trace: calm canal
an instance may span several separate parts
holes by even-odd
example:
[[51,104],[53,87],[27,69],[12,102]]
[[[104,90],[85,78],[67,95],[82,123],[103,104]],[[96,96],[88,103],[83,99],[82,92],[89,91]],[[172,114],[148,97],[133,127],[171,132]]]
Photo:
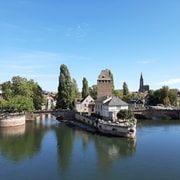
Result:
[[57,121],[54,117],[49,116],[45,116],[41,119],[33,122],[27,122],[25,126],[13,128],[0,129],[0,179],[3,180],[59,180],[59,179],[66,180],[117,180],[121,179],[126,180],[133,180],[131,179],[144,180],[180,180],[180,121],[175,120],[167,121],[168,120],[160,121],[148,120],[138,121],[137,134],[136,140],[133,140],[124,138],[106,137],[86,132],[79,129],[75,129]]

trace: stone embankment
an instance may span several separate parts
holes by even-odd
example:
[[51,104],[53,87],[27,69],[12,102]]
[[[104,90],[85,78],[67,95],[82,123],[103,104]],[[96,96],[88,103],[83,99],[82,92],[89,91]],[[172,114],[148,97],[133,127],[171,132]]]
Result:
[[178,109],[160,109],[150,108],[150,109],[135,111],[134,112],[136,118],[139,119],[155,119],[153,118],[162,119],[175,119],[180,120],[180,110]]
[[11,116],[4,115],[0,117],[0,127],[10,127],[24,125],[25,123],[25,116],[24,114],[22,115],[9,115]]

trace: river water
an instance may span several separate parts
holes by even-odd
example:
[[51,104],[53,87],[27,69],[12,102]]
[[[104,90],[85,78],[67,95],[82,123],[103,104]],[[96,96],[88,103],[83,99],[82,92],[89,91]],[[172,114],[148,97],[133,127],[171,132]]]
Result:
[[96,134],[89,133],[79,129],[70,127],[63,123],[59,123],[55,118],[49,115],[35,121],[27,122],[26,125],[14,128],[6,128],[0,129],[0,180],[60,180],[58,179],[66,180],[117,180],[115,179],[130,180],[134,179],[141,180],[162,180],[180,180],[180,121],[176,120],[167,121],[167,120],[159,121],[161,120],[138,120],[137,131],[137,136],[135,140],[123,138],[111,137],[107,137]]

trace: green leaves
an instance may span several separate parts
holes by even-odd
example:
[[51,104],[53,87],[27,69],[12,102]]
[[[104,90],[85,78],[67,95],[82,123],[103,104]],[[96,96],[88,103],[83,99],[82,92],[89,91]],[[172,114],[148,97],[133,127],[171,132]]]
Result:
[[9,109],[13,111],[33,111],[35,108],[36,110],[40,109],[44,99],[43,94],[43,92],[40,86],[32,80],[28,80],[25,78],[18,76],[14,76],[13,78],[12,76],[12,81],[8,81],[1,84],[3,95],[3,99],[6,100],[6,103],[3,103],[2,107],[4,110]]
[[125,110],[120,110],[117,114],[118,119],[132,119],[134,117],[134,113],[129,109],[128,110],[124,109]]
[[87,97],[85,96],[89,95],[89,93],[88,82],[86,78],[84,76],[83,81],[82,94],[82,98]]
[[72,90],[73,92],[71,77],[68,69],[66,65],[62,64],[60,67],[60,74],[59,79],[58,92],[57,99],[56,108],[66,109],[71,107],[72,103],[72,93],[73,95]]

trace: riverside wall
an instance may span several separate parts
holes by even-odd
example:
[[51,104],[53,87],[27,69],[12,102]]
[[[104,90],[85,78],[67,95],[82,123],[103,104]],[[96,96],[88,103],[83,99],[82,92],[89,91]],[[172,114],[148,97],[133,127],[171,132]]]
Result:
[[0,127],[11,127],[16,126],[25,125],[25,115],[17,115],[15,116],[10,116],[4,117],[0,119]]
[[178,109],[149,109],[145,110],[139,111],[134,111],[135,116],[138,120],[138,118],[141,119],[151,119],[155,118],[166,119],[175,119],[180,120],[180,110]]

